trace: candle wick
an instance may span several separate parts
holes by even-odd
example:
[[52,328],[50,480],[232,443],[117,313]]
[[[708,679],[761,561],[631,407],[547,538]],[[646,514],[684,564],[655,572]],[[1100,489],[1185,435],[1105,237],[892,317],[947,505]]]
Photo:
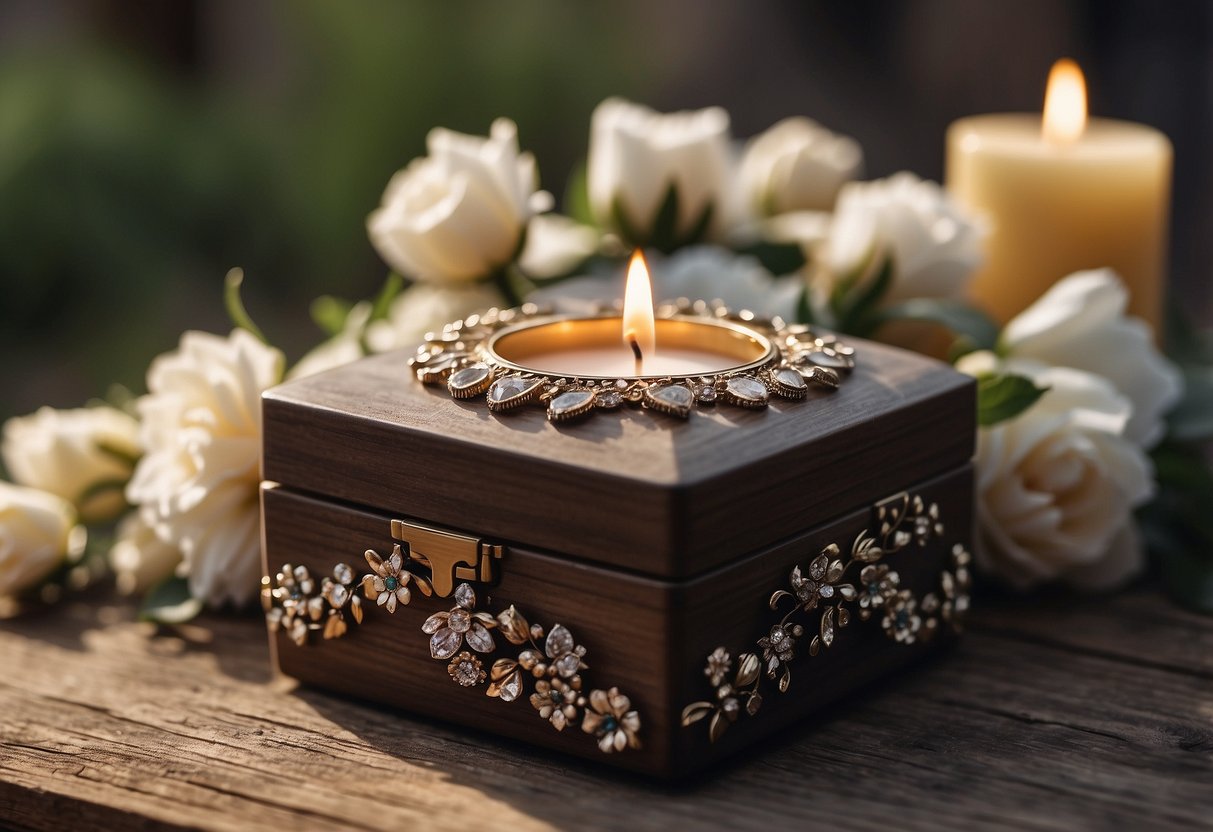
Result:
[[637,362],[641,362],[643,359],[643,355],[637,339],[634,335],[629,335],[629,343]]

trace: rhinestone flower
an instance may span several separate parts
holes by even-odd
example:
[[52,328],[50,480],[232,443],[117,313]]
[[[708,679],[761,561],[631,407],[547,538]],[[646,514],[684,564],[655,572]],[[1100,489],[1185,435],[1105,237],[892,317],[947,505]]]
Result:
[[708,657],[704,673],[708,678],[711,685],[720,686],[731,671],[731,658],[728,652],[722,647],[717,647]]
[[899,642],[909,644],[914,642],[922,624],[921,618],[917,613],[917,602],[909,590],[901,590],[886,606],[886,612],[881,624],[887,635]]
[[489,613],[475,611],[476,600],[474,592],[469,584],[463,583],[456,588],[454,595],[456,606],[450,610],[436,613],[425,621],[422,627],[423,632],[431,635],[430,644],[431,656],[436,659],[447,659],[455,655],[465,643],[478,653],[487,653],[495,649],[495,643],[489,629],[498,626],[497,620]]
[[267,622],[272,633],[281,626],[296,644],[304,645],[311,625],[320,620],[324,609],[324,599],[315,593],[316,584],[306,567],[286,564],[275,576],[277,586],[272,591],[271,596],[279,604],[267,612]]
[[362,580],[363,591],[367,598],[386,608],[389,613],[394,613],[398,604],[407,605],[412,597],[407,585],[414,576],[409,572],[403,570],[404,558],[401,547],[397,544],[394,548],[391,556],[386,561],[373,550],[366,550],[365,558],[373,573],[364,576]]
[[898,573],[889,570],[888,564],[868,564],[860,571],[860,581],[863,587],[859,595],[858,604],[861,616],[865,621],[872,615],[876,608],[883,607],[891,599],[897,595],[899,583]]
[[535,692],[530,697],[531,704],[538,711],[541,718],[548,719],[557,730],[563,730],[566,726],[577,714],[577,703],[580,680],[575,678],[570,684],[557,677],[550,680],[542,679],[536,683]]
[[638,738],[640,727],[640,719],[637,711],[631,709],[631,704],[628,697],[619,693],[618,688],[613,687],[608,691],[592,690],[589,697],[589,705],[582,724],[583,732],[595,734],[598,738],[598,745],[601,751],[608,753],[629,748],[638,749],[641,744]]
[[448,672],[452,679],[464,687],[473,687],[484,681],[486,674],[478,657],[467,651],[462,651],[448,664]]
[[789,662],[794,656],[795,639],[792,628],[781,624],[772,627],[770,634],[759,639],[758,646],[762,648],[763,658],[767,665],[767,675],[773,678],[780,665]]

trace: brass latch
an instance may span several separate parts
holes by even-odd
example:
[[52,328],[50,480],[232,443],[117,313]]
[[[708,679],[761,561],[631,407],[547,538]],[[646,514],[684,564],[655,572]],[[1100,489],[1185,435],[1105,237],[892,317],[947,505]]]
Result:
[[478,538],[446,530],[400,520],[391,520],[391,533],[394,540],[407,544],[411,558],[430,567],[434,594],[440,597],[447,597],[451,595],[457,582],[466,581],[484,583],[492,582],[496,576],[496,563],[504,555],[504,546],[488,543]]

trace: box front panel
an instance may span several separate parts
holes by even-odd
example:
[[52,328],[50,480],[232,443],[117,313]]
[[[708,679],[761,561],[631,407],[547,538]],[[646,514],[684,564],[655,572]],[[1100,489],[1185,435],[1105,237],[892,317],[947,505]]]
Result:
[[[967,597],[966,567],[957,560],[971,534],[971,469],[967,466],[842,516],[691,582],[667,582],[587,565],[509,544],[488,582],[464,572],[473,593],[458,600],[451,591],[461,579],[444,580],[403,561],[449,597],[425,596],[415,579],[403,604],[399,586],[380,579],[378,586],[397,592],[394,612],[362,595],[361,578],[373,570],[362,554],[370,548],[389,560],[395,540],[410,540],[403,554],[440,560],[443,547],[457,551],[461,541],[394,524],[391,517],[268,486],[262,491],[267,572],[272,575],[286,563],[307,568],[315,596],[339,562],[354,567],[340,578],[361,598],[363,622],[354,622],[347,589],[328,596],[344,603],[341,638],[325,638],[328,609],[313,623],[304,605],[293,628],[285,619],[271,638],[282,671],[309,684],[624,768],[669,776],[685,776],[762,740],[946,641]],[[527,634],[515,618],[492,620],[511,607],[544,633]],[[473,632],[477,613],[490,625],[491,646]],[[613,688],[629,698],[628,705],[604,695]],[[558,623],[570,636],[552,636]]]

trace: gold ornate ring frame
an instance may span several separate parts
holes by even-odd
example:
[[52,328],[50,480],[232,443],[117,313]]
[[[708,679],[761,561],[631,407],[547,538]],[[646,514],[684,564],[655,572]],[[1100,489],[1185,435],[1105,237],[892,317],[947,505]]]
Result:
[[854,351],[828,333],[818,333],[801,324],[788,324],[778,318],[762,319],[747,311],[732,312],[722,305],[684,299],[661,305],[656,312],[657,341],[665,348],[704,350],[722,356],[723,369],[707,373],[608,375],[560,373],[543,368],[543,356],[574,341],[581,349],[619,344],[622,327],[619,306],[603,306],[590,316],[555,315],[551,309],[529,304],[513,309],[492,309],[446,325],[441,332],[429,333],[409,363],[419,382],[445,386],[453,398],[472,399],[484,395],[490,411],[507,412],[532,404],[544,405],[551,422],[567,421],[627,404],[687,419],[694,406],[711,406],[719,402],[745,408],[764,408],[773,396],[789,400],[805,400],[811,388],[834,390],[854,366]]

